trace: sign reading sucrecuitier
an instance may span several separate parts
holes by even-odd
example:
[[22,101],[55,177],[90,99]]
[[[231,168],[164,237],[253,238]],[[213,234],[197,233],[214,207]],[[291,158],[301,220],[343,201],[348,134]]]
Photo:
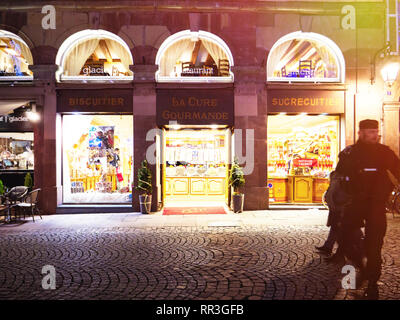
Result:
[[267,96],[268,106],[268,112],[296,112],[319,113],[344,113],[345,107],[345,95],[344,91],[314,90],[284,90],[274,89],[272,90],[268,90]]
[[157,89],[157,125],[167,125],[173,122],[184,125],[212,125],[212,124],[233,126],[234,122],[234,102],[233,89],[222,89]]
[[60,90],[57,94],[57,111],[60,112],[133,112],[133,97],[132,90],[119,89],[107,90],[94,89],[90,90],[73,90],[70,89],[66,90]]

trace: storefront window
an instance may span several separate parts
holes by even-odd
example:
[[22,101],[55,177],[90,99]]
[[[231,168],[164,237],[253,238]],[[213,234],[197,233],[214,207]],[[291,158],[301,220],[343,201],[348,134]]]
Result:
[[63,187],[64,203],[111,203],[132,203],[133,154],[133,117],[128,115],[63,115]]
[[105,31],[97,30],[86,30],[72,36],[64,42],[60,49],[56,59],[57,64],[61,65],[61,80],[88,79],[93,80],[107,78],[113,78],[121,80],[132,80],[133,73],[130,70],[129,66],[133,64],[133,60],[128,46],[117,36]]
[[336,167],[339,149],[339,117],[326,115],[269,115],[268,120],[268,185],[270,189],[270,202],[315,203],[320,203],[322,195],[329,184],[328,180],[329,174]]
[[224,81],[232,79],[231,69],[232,63],[232,58],[222,40],[215,37],[206,36],[210,34],[205,32],[193,33],[184,31],[167,39],[161,47],[157,56],[156,62],[159,66],[159,70],[156,77],[160,81],[176,81],[180,78],[180,81],[207,81],[206,78],[211,78],[220,79]]
[[33,61],[32,56],[28,47],[20,38],[8,32],[4,31],[0,31],[0,80],[6,80],[11,77],[19,77],[19,79],[24,79],[20,77],[26,77],[32,80],[32,72],[28,69],[28,65],[32,65]]
[[34,170],[33,138],[33,132],[26,132],[22,133],[0,132],[0,155],[1,159],[0,164],[0,170]]
[[269,54],[267,71],[268,81],[303,81],[340,82],[342,78],[342,70],[341,66],[345,64],[340,51],[332,41],[322,36],[309,33],[296,33],[287,36],[281,39],[274,45]]

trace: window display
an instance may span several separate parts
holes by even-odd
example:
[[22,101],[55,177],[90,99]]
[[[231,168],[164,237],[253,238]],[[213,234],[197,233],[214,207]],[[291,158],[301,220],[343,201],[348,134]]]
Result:
[[324,81],[337,81],[339,78],[339,65],[338,60],[333,51],[322,41],[300,38],[284,41],[272,49],[268,61],[268,80],[281,80],[291,81],[295,80],[302,81],[309,79]]
[[28,65],[33,64],[32,56],[28,47],[22,42],[10,37],[2,37],[3,31],[0,31],[0,81],[1,77],[28,76],[33,76],[32,71],[28,70]]
[[114,77],[133,76],[128,66],[133,64],[133,61],[128,49],[123,46],[117,41],[105,38],[94,38],[74,45],[70,50],[66,59],[64,67],[64,76],[82,76],[86,77],[101,76],[110,76]]
[[128,203],[132,202],[133,152],[133,117],[128,115],[63,115],[63,185],[64,203]]
[[0,170],[34,170],[33,138],[33,132],[17,133],[0,133]]
[[160,76],[167,77],[225,77],[230,76],[230,68],[228,59],[224,51],[216,44],[205,39],[199,39],[193,42],[191,38],[187,38],[178,41],[171,45],[165,52],[160,65]]
[[329,174],[336,167],[339,149],[339,116],[320,115],[316,116],[308,115],[269,115],[268,120],[268,184],[272,193],[270,201],[285,202],[321,202],[321,197],[328,185]]

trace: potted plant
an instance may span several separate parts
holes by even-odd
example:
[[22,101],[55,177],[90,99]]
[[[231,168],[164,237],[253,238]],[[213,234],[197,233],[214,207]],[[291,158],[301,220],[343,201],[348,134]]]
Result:
[[31,174],[29,172],[25,175],[24,182],[24,186],[28,188],[30,190],[32,189],[33,185],[33,180]]
[[0,180],[0,204],[1,204],[3,199],[3,195],[6,193],[6,189],[1,179]]
[[140,209],[141,213],[145,214],[150,213],[151,209],[152,191],[152,174],[150,168],[149,170],[147,159],[141,162],[141,166],[138,170],[138,185],[135,189],[142,193],[139,196]]
[[231,205],[234,213],[243,212],[244,197],[244,194],[239,191],[241,187],[245,184],[245,180],[243,171],[238,162],[237,158],[235,158],[229,173],[229,184],[233,189],[232,201]]

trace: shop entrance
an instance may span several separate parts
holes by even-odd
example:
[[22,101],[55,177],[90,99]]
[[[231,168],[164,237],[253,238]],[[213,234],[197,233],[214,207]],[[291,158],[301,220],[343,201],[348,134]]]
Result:
[[323,194],[329,186],[329,173],[335,169],[338,160],[339,146],[339,116],[333,115],[310,115],[306,114],[294,115],[286,115],[279,114],[268,116],[268,172],[269,204],[321,204]]
[[165,205],[191,206],[202,205],[200,206],[215,205],[224,205],[228,200],[228,167],[230,151],[230,130],[226,128],[219,128],[205,127],[203,128],[185,127],[178,128],[167,128],[163,129],[164,142],[163,147],[163,197]]

